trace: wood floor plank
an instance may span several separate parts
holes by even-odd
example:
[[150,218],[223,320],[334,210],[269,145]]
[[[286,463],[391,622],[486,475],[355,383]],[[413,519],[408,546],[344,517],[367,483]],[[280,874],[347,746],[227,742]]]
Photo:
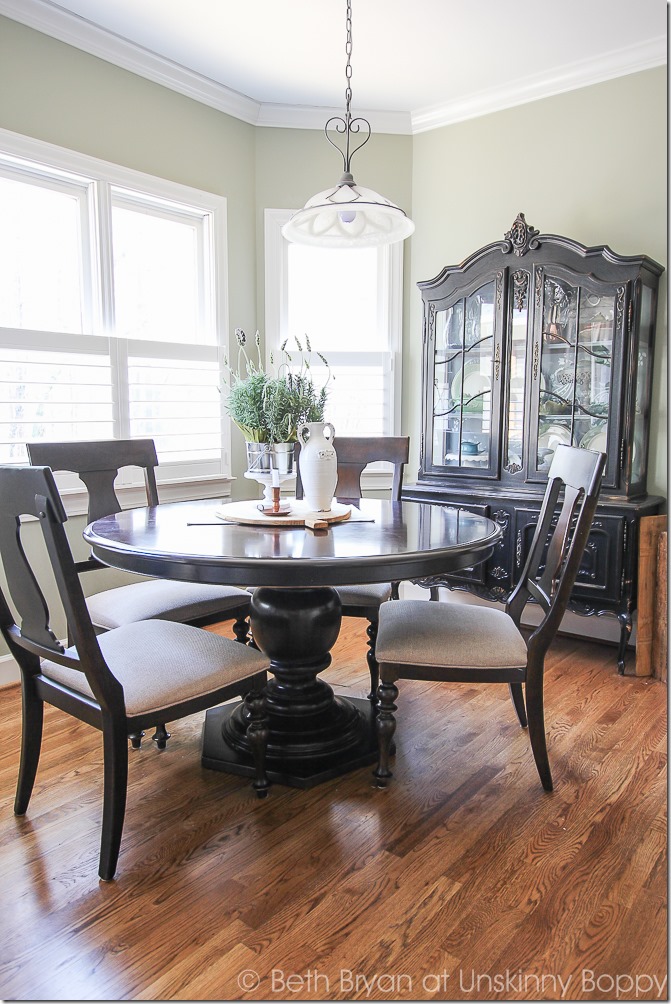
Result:
[[[201,715],[170,724],[173,737],[161,753],[146,737],[141,752],[131,752],[128,807],[117,882],[101,883],[96,879],[101,805],[102,754],[99,733],[48,708],[42,757],[31,805],[23,820],[11,816],[20,734],[20,695],[15,687],[0,692],[0,891],[11,910],[0,930],[0,997],[7,999],[63,1000],[382,999],[560,999],[561,979],[571,982],[564,999],[612,999],[607,980],[619,973],[641,976],[637,999],[666,999],[666,689],[661,682],[616,675],[613,648],[562,637],[547,659],[546,707],[549,751],[557,790],[547,795],[538,781],[526,731],[519,728],[506,688],[401,681],[394,779],[386,792],[373,787],[370,767],[306,791],[274,786],[264,803],[253,797],[248,780],[205,770],[200,766]],[[325,677],[336,689],[362,697],[369,689],[364,621],[346,620]],[[582,986],[583,973],[594,971],[595,987]]]

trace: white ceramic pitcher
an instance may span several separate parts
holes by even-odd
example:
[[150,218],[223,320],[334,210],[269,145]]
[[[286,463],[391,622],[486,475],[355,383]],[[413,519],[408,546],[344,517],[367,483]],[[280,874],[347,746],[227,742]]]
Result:
[[327,511],[331,509],[337,482],[337,459],[333,441],[335,434],[334,426],[330,422],[322,423],[317,422],[301,425],[297,431],[301,447],[299,461],[300,474],[303,486],[305,500],[312,511]]

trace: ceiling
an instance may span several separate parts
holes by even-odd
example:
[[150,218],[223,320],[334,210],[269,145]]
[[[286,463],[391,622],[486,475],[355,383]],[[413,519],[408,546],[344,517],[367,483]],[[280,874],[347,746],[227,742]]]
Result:
[[[352,112],[369,116],[374,128],[394,132],[417,132],[666,63],[667,0],[411,0],[352,0]],[[322,128],[326,112],[344,109],[346,0],[0,0],[1,13],[255,124]]]

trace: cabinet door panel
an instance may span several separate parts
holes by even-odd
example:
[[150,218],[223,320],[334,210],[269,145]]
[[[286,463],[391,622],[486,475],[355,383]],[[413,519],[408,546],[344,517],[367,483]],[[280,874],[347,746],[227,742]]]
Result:
[[536,271],[536,308],[530,378],[532,383],[527,471],[530,480],[545,479],[557,445],[566,444],[607,453],[609,457],[604,484],[615,488],[619,477],[619,445],[622,422],[623,401],[617,393],[624,347],[624,310],[625,288],[603,283],[555,266]]
[[495,277],[483,277],[450,298],[450,302],[432,307],[429,313],[429,341],[433,348],[430,361],[431,380],[426,439],[428,470],[492,478],[498,476],[499,454],[498,444],[500,415],[502,279],[500,274]]
[[[599,515],[593,523],[572,594],[572,599],[579,599],[598,608],[601,601],[617,601],[620,595],[623,563],[624,518],[619,516]],[[538,518],[538,511],[522,508],[516,511],[516,579],[518,579],[530,549]]]

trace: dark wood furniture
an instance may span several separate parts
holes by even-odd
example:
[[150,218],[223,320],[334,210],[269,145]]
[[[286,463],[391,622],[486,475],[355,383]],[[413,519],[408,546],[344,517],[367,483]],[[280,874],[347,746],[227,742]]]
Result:
[[[86,602],[95,629],[99,633],[141,620],[158,618],[201,626],[233,618],[233,630],[238,641],[245,643],[248,635],[249,595],[239,588],[151,580],[100,591],[88,597]],[[26,444],[31,464],[49,466],[52,470],[76,473],[88,490],[88,521],[121,510],[115,490],[115,481],[121,469],[135,466],[143,471],[147,504],[157,505],[159,500],[155,473],[158,463],[154,441],[149,439],[70,442],[39,442]],[[159,749],[164,749],[170,736],[163,723],[159,723],[152,738]],[[104,568],[94,557],[75,562],[79,574]],[[133,747],[139,750],[144,732],[130,736]]]
[[[528,726],[533,755],[543,787],[550,792],[553,786],[546,745],[543,703],[544,660],[566,608],[588,538],[596,508],[606,454],[558,444],[551,463],[540,514],[522,574],[503,611],[456,604],[400,600],[381,609],[378,646],[381,678],[377,724],[380,757],[374,776],[383,788],[391,777],[389,760],[398,692],[395,681],[401,678],[456,682],[507,683],[522,727]],[[544,617],[527,642],[519,631],[522,614],[529,598],[541,605]]]
[[618,667],[622,673],[637,597],[638,540],[641,517],[659,512],[664,500],[646,493],[654,335],[658,283],[663,267],[645,256],[621,256],[606,246],[588,248],[566,237],[540,234],[520,214],[502,240],[479,249],[461,264],[445,268],[435,279],[419,283],[423,301],[423,402],[419,476],[416,484],[404,486],[403,498],[467,508],[495,519],[504,531],[501,541],[489,562],[442,580],[440,584],[474,592],[489,599],[505,601],[518,581],[533,539],[553,451],[560,442],[607,453],[602,493],[588,544],[569,603],[570,610],[586,615],[616,614],[620,624]]
[[[4,596],[0,593],[0,629],[21,671],[23,710],[21,759],[14,811],[19,816],[27,811],[40,757],[44,701],[102,731],[104,786],[99,874],[102,879],[111,880],[116,870],[125,813],[128,770],[128,737],[148,727],[183,717],[247,692],[247,740],[255,758],[254,786],[259,795],[265,795],[268,785],[263,762],[267,733],[263,692],[267,659],[252,648],[184,624],[157,620],[137,622],[97,635],[92,624],[63,525],[67,519],[50,467],[1,467],[0,472],[0,554],[9,589],[21,623],[16,623]],[[24,514],[39,520],[60,598],[67,616],[74,644],[66,650],[51,629],[48,607],[39,583],[40,569],[29,562],[21,541],[21,519]]]
[[[288,527],[273,529],[224,522],[216,517],[216,502],[178,503],[125,511],[96,521],[83,533],[95,556],[105,563],[131,571],[189,581],[230,584],[245,583],[254,588],[250,619],[255,642],[269,658],[272,675],[266,689],[270,732],[266,765],[270,780],[306,788],[376,759],[373,701],[334,696],[331,687],[317,675],[330,665],[330,650],[339,634],[342,608],[336,587],[383,582],[449,572],[489,557],[502,532],[494,522],[480,516],[417,504],[361,499],[361,513],[369,522],[342,522],[323,532]],[[204,766],[248,775],[253,768],[246,732],[246,714],[240,706],[207,712],[203,746]]]
[[[357,503],[362,495],[361,478],[364,469],[371,463],[384,462],[393,464],[392,473],[391,500],[400,501],[404,469],[409,457],[409,437],[334,437],[334,447],[336,451],[338,479],[336,489],[336,496],[340,501],[349,500]],[[371,681],[370,699],[375,699],[379,678],[379,672],[375,652],[378,619],[380,604],[391,598],[398,599],[399,582],[340,587],[338,591],[342,605],[342,616],[365,618],[368,622],[367,633],[367,660]],[[304,496],[300,476],[300,454],[297,456],[296,497],[300,499]]]
[[[97,592],[87,598],[87,604],[94,627],[99,633],[137,621],[157,618],[202,626],[234,618],[233,630],[237,639],[244,644],[248,638],[249,594],[239,588],[153,580],[140,582]],[[143,471],[147,504],[158,505],[159,499],[155,474],[158,462],[154,441],[149,439],[70,442],[36,442],[26,444],[31,464],[48,466],[55,472],[65,471],[77,474],[88,490],[88,522],[122,509],[115,491],[115,480],[122,468],[137,467]],[[82,573],[105,568],[94,557],[76,562],[77,572]],[[153,736],[158,748],[165,748],[169,734],[161,724]],[[142,735],[132,736],[133,747],[140,748]]]

